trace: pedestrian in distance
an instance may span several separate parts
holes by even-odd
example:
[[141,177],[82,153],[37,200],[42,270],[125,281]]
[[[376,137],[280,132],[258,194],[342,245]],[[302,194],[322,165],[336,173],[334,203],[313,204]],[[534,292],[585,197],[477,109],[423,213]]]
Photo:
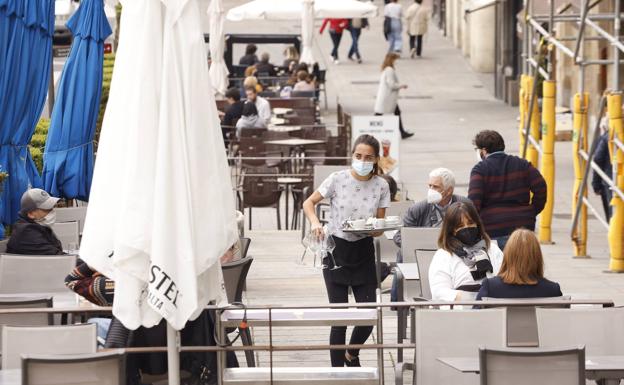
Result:
[[361,56],[359,50],[359,40],[361,33],[362,29],[370,27],[367,18],[354,18],[349,20],[347,28],[350,32],[352,40],[352,44],[348,54],[348,60],[354,60],[354,56],[358,63],[362,63]]
[[406,12],[406,16],[407,32],[409,37],[410,55],[411,58],[420,57],[422,52],[423,38],[427,31],[429,20],[429,11],[426,7],[422,5],[422,0],[415,0],[413,4],[409,6]]
[[381,76],[374,109],[375,115],[380,115],[392,113],[399,117],[399,128],[402,138],[405,139],[413,136],[413,133],[405,131],[402,121],[401,114],[398,104],[398,94],[401,89],[406,89],[408,85],[400,84],[394,66],[395,61],[399,58],[398,54],[392,52],[386,54],[384,61],[381,67]]
[[335,64],[339,64],[339,60],[338,53],[339,47],[343,32],[347,27],[348,23],[348,19],[324,19],[324,20],[319,31],[321,35],[329,23],[329,33],[332,41],[333,47],[331,54],[331,59]]
[[398,0],[393,0],[385,5],[384,10],[385,23],[384,28],[389,45],[388,52],[394,52],[400,55],[402,50],[402,21],[403,13],[401,5],[398,2]]

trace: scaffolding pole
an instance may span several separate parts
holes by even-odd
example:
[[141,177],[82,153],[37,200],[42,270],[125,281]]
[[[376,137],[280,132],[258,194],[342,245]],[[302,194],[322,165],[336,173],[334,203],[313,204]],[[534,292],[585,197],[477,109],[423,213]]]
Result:
[[[537,103],[537,82],[540,77],[546,81],[558,78],[551,61],[546,72],[540,64],[543,58],[541,47],[545,41],[548,45],[574,61],[578,72],[578,93],[574,96],[573,144],[575,175],[575,185],[573,195],[573,216],[571,234],[576,256],[587,256],[587,209],[598,214],[587,198],[587,185],[591,169],[609,185],[613,193],[611,204],[613,211],[621,214],[612,216],[610,223],[599,216],[600,224],[609,225],[609,241],[611,253],[611,261],[609,267],[610,271],[624,271],[624,145],[624,130],[621,115],[620,68],[623,63],[624,44],[621,40],[622,0],[581,0],[579,13],[555,14],[554,1],[549,0],[549,14],[535,14],[533,0],[524,0],[523,42],[520,111],[520,154],[534,159],[536,150],[541,157],[542,164],[551,152],[550,143],[542,142],[541,147],[538,138],[531,135],[532,122],[536,114],[533,103]],[[594,131],[590,134],[587,128],[590,100],[597,100],[600,95],[589,95],[586,91],[586,67],[594,65],[609,66],[610,83],[609,90],[602,97]],[[609,146],[613,167],[613,177],[609,178],[593,160],[600,129],[599,120],[606,109],[609,102]],[[590,58],[584,44],[589,41],[607,42],[610,47],[610,57],[606,58],[595,55]],[[541,129],[543,140],[546,134],[550,134],[552,93],[548,84],[548,116],[544,116]],[[571,24],[578,28],[576,36],[565,36],[555,32],[554,25]],[[609,3],[611,12],[603,9],[593,9],[603,3]],[[562,13],[571,11],[570,6],[558,11]],[[539,230],[546,236],[547,231]]]

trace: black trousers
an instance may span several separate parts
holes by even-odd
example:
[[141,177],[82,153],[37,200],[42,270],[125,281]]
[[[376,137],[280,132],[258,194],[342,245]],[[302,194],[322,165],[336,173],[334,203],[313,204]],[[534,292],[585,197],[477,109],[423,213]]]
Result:
[[416,54],[417,56],[421,56],[422,48],[422,41],[423,35],[409,35],[409,42],[410,50],[411,50],[415,48],[416,50]]
[[[331,303],[348,303],[348,290],[349,286],[338,284],[328,279],[328,275],[324,275],[329,301]],[[351,286],[356,302],[375,302],[376,283]],[[351,336],[349,344],[364,344],[372,332],[373,326],[354,326]],[[330,345],[345,345],[347,326],[340,326],[338,327],[332,327],[330,333]],[[345,362],[345,350],[338,349],[330,351],[331,363],[333,367],[343,367]],[[349,349],[348,351],[351,356],[359,356],[359,349]]]
[[[398,103],[395,108],[394,115],[399,117],[399,129],[401,134],[403,135],[407,132],[404,129],[403,123],[402,122],[401,111],[398,105]],[[379,115],[383,115],[380,113],[375,113],[374,115],[378,116]]]
[[340,33],[330,30],[329,33],[332,41],[333,47],[332,52],[331,50],[331,55],[336,61],[338,58],[338,50],[342,36],[342,32]]

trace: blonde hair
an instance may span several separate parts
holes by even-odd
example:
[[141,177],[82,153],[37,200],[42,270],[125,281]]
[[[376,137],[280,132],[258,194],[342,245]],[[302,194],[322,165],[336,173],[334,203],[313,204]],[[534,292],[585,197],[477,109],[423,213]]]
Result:
[[243,84],[244,88],[253,88],[255,89],[258,83],[258,81],[256,77],[254,76],[250,76],[246,77]]
[[504,249],[504,258],[498,275],[506,284],[537,284],[538,280],[544,277],[544,265],[542,251],[538,240],[533,232],[525,229],[518,229],[512,233]]
[[297,61],[299,60],[299,54],[297,50],[294,46],[290,46],[285,49],[284,53],[286,57],[286,60],[290,60]]
[[382,72],[386,67],[393,67],[394,69],[394,62],[400,57],[397,53],[392,52],[388,53],[387,53],[382,64],[381,68]]
[[247,77],[252,76],[256,73],[257,69],[255,65],[251,65],[246,68],[244,74]]

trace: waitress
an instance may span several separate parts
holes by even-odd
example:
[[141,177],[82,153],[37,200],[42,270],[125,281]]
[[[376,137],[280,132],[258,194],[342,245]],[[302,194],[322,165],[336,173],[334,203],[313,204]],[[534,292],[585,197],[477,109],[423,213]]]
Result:
[[[328,199],[330,203],[330,216],[328,226],[328,236],[332,236],[336,246],[332,254],[340,269],[332,270],[331,258],[327,258],[324,262],[329,267],[322,271],[330,303],[348,303],[348,287],[352,289],[356,302],[374,302],[377,283],[373,236],[381,236],[382,232],[367,234],[346,233],[342,231],[345,220],[366,219],[370,217],[384,218],[386,209],[390,204],[390,196],[388,184],[379,174],[380,144],[372,135],[362,135],[356,139],[353,147],[351,168],[332,173],[304,203],[303,208],[315,235],[320,238],[324,236],[321,224],[315,212],[315,206],[324,199]],[[352,366],[360,366],[358,349],[351,350],[330,350],[332,367]],[[349,344],[364,344],[372,332],[373,326],[358,326],[353,329]],[[330,345],[345,345],[347,326],[331,327],[330,338]]]

